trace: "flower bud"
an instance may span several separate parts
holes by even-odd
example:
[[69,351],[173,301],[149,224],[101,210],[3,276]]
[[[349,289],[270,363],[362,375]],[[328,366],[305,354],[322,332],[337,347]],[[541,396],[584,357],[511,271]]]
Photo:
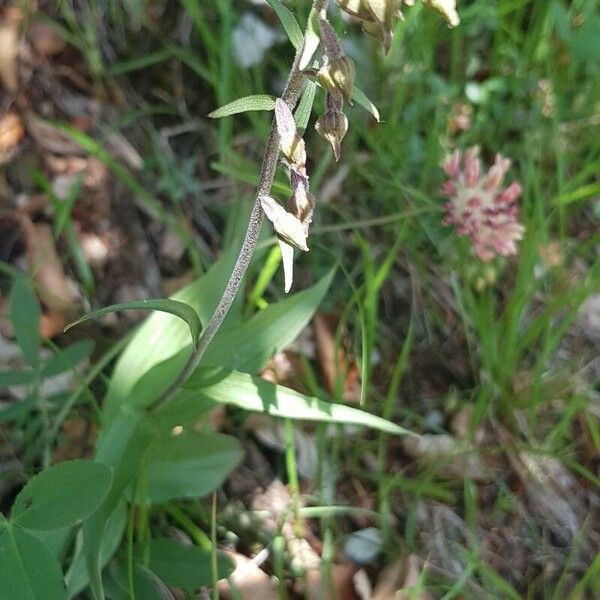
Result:
[[306,155],[304,140],[298,135],[293,115],[287,104],[282,99],[276,99],[275,112],[277,130],[279,137],[280,148],[282,153],[291,166],[301,173],[305,171]]
[[275,200],[268,196],[261,196],[260,199],[262,208],[267,218],[271,221],[278,236],[286,242],[304,251],[309,251],[306,243],[307,233],[307,229],[301,221],[292,214],[288,212]]
[[338,161],[341,153],[341,143],[347,133],[348,127],[348,120],[345,114],[340,110],[332,109],[328,109],[317,121],[315,125],[316,131],[331,144],[334,155],[336,161]]
[[425,0],[425,3],[429,5],[440,13],[441,13],[448,23],[449,27],[456,27],[461,21],[456,9],[456,0]]
[[318,80],[328,92],[342,98],[347,101],[350,101],[354,82],[355,72],[354,64],[351,59],[344,55],[337,58],[329,62],[320,69],[317,76]]
[[290,172],[290,182],[292,190],[292,195],[289,200],[288,205],[288,210],[302,222],[307,232],[312,219],[315,206],[315,200],[313,196],[308,190],[309,188],[308,177],[299,174],[292,169]]
[[399,0],[338,0],[338,3],[343,10],[361,21],[363,31],[378,40],[383,44],[386,53],[390,50],[394,23],[398,10]]
[[362,20],[371,18],[371,14],[366,5],[365,0],[337,0],[339,7],[348,14],[354,17]]

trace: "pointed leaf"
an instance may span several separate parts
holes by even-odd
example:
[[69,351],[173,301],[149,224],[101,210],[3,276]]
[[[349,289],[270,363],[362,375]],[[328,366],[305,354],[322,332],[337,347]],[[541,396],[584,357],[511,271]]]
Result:
[[356,101],[359,105],[367,111],[375,118],[377,122],[380,122],[380,115],[378,109],[360,89],[354,86],[352,90],[352,99]]
[[209,113],[209,118],[221,118],[245,112],[254,111],[270,111],[274,109],[275,105],[275,99],[268,95],[252,95],[237,99]]
[[305,70],[310,65],[313,57],[320,44],[319,25],[318,20],[319,16],[316,10],[312,7],[308,19],[306,32],[304,38],[304,45],[301,58],[299,64],[299,70]]
[[113,481],[107,496],[96,512],[89,517],[83,525],[84,554],[94,600],[105,600],[101,572],[104,558],[103,553],[103,545],[108,523],[121,501],[124,491],[135,479],[138,474],[143,455],[154,436],[152,418],[140,411],[135,411],[126,406],[121,410],[100,439],[97,446],[96,460],[113,468]]
[[263,412],[276,417],[332,423],[361,425],[396,435],[410,434],[411,432],[389,421],[350,406],[325,402],[316,398],[307,396],[288,388],[273,384],[258,377],[234,371],[202,369],[195,373],[185,385],[185,389],[193,389],[199,394],[218,403],[232,404],[248,411]]
[[305,88],[303,92],[297,108],[294,114],[294,118],[298,129],[301,133],[305,131],[308,125],[312,111],[314,103],[316,92],[318,86],[316,81],[312,80],[308,80]]
[[67,596],[58,561],[40,540],[25,530],[6,521],[0,513],[0,600],[66,600]]
[[192,340],[196,343],[201,330],[201,323],[197,313],[191,306],[185,303],[170,299],[150,299],[116,304],[94,311],[69,324],[65,329],[65,331],[79,324],[106,314],[123,310],[151,310],[164,312],[175,315],[186,322],[190,330],[192,336]]
[[278,16],[287,35],[294,47],[297,48],[302,44],[303,39],[303,35],[299,25],[293,13],[279,0],[267,0],[267,2]]
[[59,351],[46,362],[42,369],[42,377],[46,378],[55,376],[66,371],[71,370],[83,361],[90,357],[94,348],[94,341],[89,339],[83,339],[75,342],[69,346]]
[[[197,546],[184,545],[174,539],[166,538],[152,539],[149,546],[150,567],[168,586],[179,587],[192,591],[203,586],[208,586],[212,584],[211,552]],[[228,577],[233,572],[233,566],[224,554],[218,553],[217,558],[218,575],[219,579]]]
[[178,436],[167,434],[155,440],[146,453],[145,460],[147,471],[147,499],[152,503],[158,503],[180,497],[195,498],[204,496],[220,487],[224,480],[243,458],[243,450],[239,442],[231,436],[209,432],[199,433],[189,429]]
[[[4,371],[0,371],[0,389],[15,385],[23,385],[32,382],[35,372],[31,370],[8,370]],[[2,411],[0,410],[0,415]]]
[[[182,320],[171,314],[155,311],[139,327],[118,360],[112,375],[104,402],[104,422],[105,426],[117,415],[121,406],[125,404],[133,404],[132,392],[138,381],[156,365],[172,357],[187,348],[188,354],[192,346],[188,327]],[[199,314],[201,322],[207,322],[216,306],[237,257],[237,248],[233,244],[230,249],[198,280],[183,288],[173,295],[173,299],[190,305]],[[239,317],[238,300],[227,317],[218,335],[224,333]]]
[[39,352],[41,341],[39,326],[41,311],[39,303],[24,276],[19,275],[15,277],[10,297],[10,316],[17,341],[27,362],[36,370],[39,365]]
[[[124,533],[127,517],[127,504],[123,501],[117,507],[107,521],[101,545],[99,557],[99,563],[102,569],[117,550],[119,546]],[[82,536],[80,536],[76,550],[68,570],[65,577],[69,599],[82,592],[89,583],[89,577],[84,557]]]
[[272,304],[238,327],[216,337],[208,349],[202,361],[202,365],[221,366],[250,373],[256,373],[261,370],[272,355],[289,345],[307,325],[325,295],[334,275],[333,271],[322,278],[317,284],[282,301]]
[[26,528],[46,531],[73,525],[93,513],[103,501],[109,489],[112,477],[110,468],[100,463],[89,460],[72,460],[55,465],[45,470],[30,480],[17,496],[11,512],[11,520]]

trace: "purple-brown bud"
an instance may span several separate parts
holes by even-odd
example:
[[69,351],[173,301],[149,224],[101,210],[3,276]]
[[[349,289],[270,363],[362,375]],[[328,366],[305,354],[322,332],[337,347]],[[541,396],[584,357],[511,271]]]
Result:
[[320,83],[329,93],[350,102],[351,95],[354,83],[355,73],[354,63],[351,59],[344,55],[326,63],[318,72],[317,78]]
[[345,114],[340,110],[330,108],[315,122],[315,127],[318,133],[330,143],[334,154],[335,160],[338,161],[341,153],[341,143],[345,136],[348,130],[348,120]]
[[287,104],[282,99],[277,99],[275,107],[275,116],[280,148],[283,155],[290,165],[294,169],[301,173],[305,173],[306,155],[304,140],[298,135],[293,115]]

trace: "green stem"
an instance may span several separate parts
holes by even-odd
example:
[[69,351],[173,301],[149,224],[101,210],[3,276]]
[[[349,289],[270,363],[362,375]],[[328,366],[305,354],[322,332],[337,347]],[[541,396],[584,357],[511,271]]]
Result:
[[[274,120],[273,122],[263,158],[259,183],[244,240],[228,282],[215,310],[199,338],[198,342],[187,363],[177,378],[149,407],[150,412],[173,399],[181,386],[197,368],[207,348],[222,324],[238,292],[253,255],[261,229],[263,214],[260,201],[261,196],[269,195],[273,182],[279,155],[279,141]],[[297,51],[282,97],[292,111],[295,107],[301,94],[304,76],[299,67],[303,43]],[[318,11],[323,4],[323,0],[315,0],[314,5]]]

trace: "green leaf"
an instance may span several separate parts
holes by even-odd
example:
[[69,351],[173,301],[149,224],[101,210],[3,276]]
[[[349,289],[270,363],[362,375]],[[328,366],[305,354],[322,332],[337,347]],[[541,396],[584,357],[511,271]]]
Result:
[[67,596],[61,571],[57,560],[46,546],[37,538],[25,530],[10,523],[0,514],[0,600],[65,600]]
[[332,423],[360,425],[398,435],[410,434],[411,432],[389,421],[355,408],[346,405],[325,402],[316,398],[307,396],[288,388],[268,382],[260,378],[239,372],[214,369],[199,369],[185,385],[186,389],[194,390],[200,395],[219,403],[231,404],[248,411],[263,412],[275,417]]
[[377,122],[380,122],[380,115],[378,109],[360,89],[355,86],[353,86],[351,98],[367,111],[375,118]]
[[308,80],[305,88],[303,92],[297,108],[294,114],[295,121],[298,129],[303,133],[307,128],[312,111],[315,98],[316,92],[318,86],[316,81]]
[[31,409],[35,406],[38,399],[34,394],[21,400],[15,400],[7,407],[0,410],[0,423],[12,421],[16,421],[28,414]]
[[17,341],[27,362],[36,370],[39,366],[39,352],[41,341],[39,327],[41,312],[40,305],[24,276],[20,275],[15,277],[10,297],[10,316]]
[[301,58],[299,64],[299,69],[304,70],[309,66],[315,53],[319,46],[320,42],[320,31],[318,21],[318,12],[312,7],[307,22],[307,27],[304,39],[304,45]]
[[0,389],[15,385],[23,385],[32,382],[35,374],[33,370],[9,370],[5,371],[0,371]]
[[109,489],[112,477],[110,468],[100,463],[82,459],[60,463],[45,470],[30,480],[17,496],[11,512],[11,520],[26,528],[45,531],[65,527],[87,517],[95,511],[105,498]]
[[272,111],[275,106],[275,100],[272,96],[266,95],[252,95],[237,99],[209,113],[209,118],[221,118],[245,112],[254,111]]
[[146,498],[152,503],[158,503],[180,497],[195,498],[204,496],[218,488],[227,476],[243,458],[243,450],[239,442],[233,437],[208,431],[200,433],[190,430],[176,436],[169,433],[155,440],[148,449],[145,458],[145,463],[147,470],[147,481]]
[[[191,342],[187,325],[180,319],[167,313],[157,312],[152,314],[141,324],[117,362],[104,401],[104,422],[106,426],[118,413],[121,405],[134,403],[132,392],[141,378],[155,366],[172,357],[186,348],[191,349]],[[207,322],[216,306],[237,257],[237,248],[233,246],[201,278],[175,293],[172,298],[190,305],[199,315],[201,322]],[[230,311],[220,331],[226,331],[228,327],[238,319],[239,301]]]
[[64,349],[59,351],[46,362],[42,369],[42,377],[46,378],[55,376],[66,371],[71,370],[79,364],[90,357],[93,351],[95,344],[93,340],[88,339],[84,339],[76,342]]
[[271,356],[291,343],[306,326],[325,295],[334,275],[333,271],[325,276],[314,286],[269,306],[240,326],[217,336],[209,347],[202,361],[202,365],[221,366],[250,373],[255,373],[262,369]]
[[161,430],[169,431],[178,425],[182,426],[193,425],[205,417],[207,412],[214,408],[214,403],[209,400],[200,398],[195,392],[180,388],[171,401],[158,407],[155,411],[155,416],[160,425]]
[[120,562],[113,561],[109,566],[104,575],[105,583],[108,597],[112,600],[130,600],[134,597],[139,600],[174,600],[176,599],[161,579],[147,567],[141,564],[134,564],[132,572],[131,582],[133,585],[133,597],[130,593],[130,578],[128,564],[127,566],[122,559]]
[[[178,587],[191,591],[203,586],[208,586],[212,584],[211,553],[197,546],[191,546],[182,544],[173,539],[167,538],[158,538],[151,540],[149,549],[150,559],[149,565],[153,572],[169,586]],[[218,573],[219,579],[228,577],[233,571],[232,563],[222,554],[218,553]]]
[[[107,521],[101,545],[99,557],[100,568],[104,568],[107,563],[117,550],[119,546],[124,533],[127,517],[127,505],[123,500],[113,512]],[[73,558],[65,577],[67,585],[68,596],[71,598],[81,592],[89,583],[89,577],[85,561],[83,550],[82,536],[80,536]]]
[[104,600],[104,595],[101,572],[104,558],[102,554],[103,543],[108,523],[121,501],[125,489],[134,481],[138,474],[143,455],[155,434],[152,418],[140,411],[135,411],[124,405],[97,443],[96,460],[113,468],[113,481],[107,496],[96,512],[87,519],[83,525],[84,553],[94,600]]
[[168,313],[176,316],[186,322],[189,328],[194,344],[196,343],[201,330],[201,323],[197,312],[188,304],[178,301],[170,299],[151,299],[115,304],[92,312],[71,323],[65,327],[65,331],[79,324],[106,314],[123,310],[153,310]]
[[293,45],[297,49],[302,44],[303,36],[301,29],[293,13],[279,0],[267,0],[267,2],[278,16],[287,35]]

